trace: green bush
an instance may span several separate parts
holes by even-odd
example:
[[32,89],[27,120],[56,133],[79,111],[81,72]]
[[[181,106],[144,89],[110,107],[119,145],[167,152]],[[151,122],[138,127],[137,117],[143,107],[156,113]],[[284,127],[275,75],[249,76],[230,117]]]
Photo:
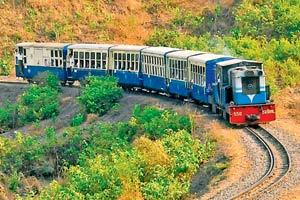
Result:
[[172,131],[185,130],[189,132],[190,132],[191,128],[191,123],[188,116],[183,115],[179,115],[175,112],[171,110],[160,110],[154,107],[146,107],[142,110],[140,106],[136,106],[133,113],[133,117],[132,121],[139,126],[146,135],[153,139],[157,139],[165,135],[167,132]]
[[16,139],[9,139],[1,138],[0,140],[1,145],[0,162],[0,168],[2,172],[10,174],[15,171],[19,172],[21,171],[25,174],[36,174],[36,166],[35,164],[44,159],[45,152],[43,147],[40,142],[36,137],[27,136],[23,136],[21,133],[17,133]]
[[13,104],[9,102],[4,103],[4,106],[0,107],[0,127],[1,131],[16,127],[16,126],[38,121],[54,117],[58,115],[59,111],[59,92],[58,79],[52,74],[47,74],[40,79],[40,85],[32,85],[21,95],[19,97],[16,104]]
[[79,113],[75,115],[71,120],[70,124],[72,127],[81,125],[85,120],[85,118],[84,114],[80,113]]
[[74,166],[69,169],[67,174],[67,178],[68,182],[63,185],[59,185],[54,182],[49,189],[44,191],[39,197],[39,199],[98,199],[116,199],[120,195],[122,191],[122,187],[121,180],[118,175],[117,171],[110,161],[106,158],[102,156],[97,156],[95,159],[89,160],[86,162],[84,166]]
[[16,172],[14,172],[9,178],[8,183],[8,187],[11,191],[16,192],[21,186],[21,174],[19,174]]
[[87,82],[85,86],[84,86],[78,99],[80,103],[85,109],[87,113],[94,113],[99,115],[103,115],[104,114],[115,105],[122,96],[122,89],[118,86],[116,78],[112,77],[94,77],[92,76],[87,78],[86,82]]
[[[235,16],[236,26],[240,31],[244,35],[248,35],[256,37],[261,35],[266,36],[269,38],[279,38],[283,37],[292,38],[300,33],[300,20],[299,11],[300,5],[298,1],[291,0],[283,1],[270,0],[268,1],[261,1],[257,2],[251,1],[244,1],[236,7],[235,12]],[[244,11],[247,10],[247,12]]]
[[0,129],[2,129],[2,131],[9,130],[7,129],[14,128],[16,126],[17,120],[17,112],[15,104],[13,104],[10,102],[5,102],[3,107],[0,107]]
[[10,73],[11,67],[7,59],[3,58],[5,59],[0,59],[0,75],[5,76],[9,75]]
[[22,94],[18,101],[18,113],[20,118],[20,122],[25,124],[39,120],[42,120],[57,116],[59,113],[59,94],[57,90],[55,90],[48,86],[44,86],[32,85]]

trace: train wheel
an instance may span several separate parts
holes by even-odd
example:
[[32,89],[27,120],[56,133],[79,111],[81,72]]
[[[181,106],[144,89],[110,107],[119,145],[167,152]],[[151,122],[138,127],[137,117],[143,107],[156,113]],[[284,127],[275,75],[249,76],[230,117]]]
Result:
[[224,120],[228,121],[229,119],[229,114],[225,111],[227,110],[222,110],[222,116]]
[[212,104],[211,107],[211,109],[213,113],[217,113],[217,108],[216,104]]

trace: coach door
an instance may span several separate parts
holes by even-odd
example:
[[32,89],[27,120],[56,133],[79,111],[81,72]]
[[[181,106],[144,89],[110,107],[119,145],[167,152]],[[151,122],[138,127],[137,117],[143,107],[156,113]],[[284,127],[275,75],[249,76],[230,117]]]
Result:
[[38,66],[42,66],[43,64],[43,49],[41,48],[35,48],[34,51],[34,65]]
[[222,90],[221,92],[222,88],[222,69],[221,67],[217,67],[216,72],[216,80],[217,86],[216,90],[217,88],[217,94],[219,94],[215,97],[217,98],[215,99],[218,104],[221,105],[221,100]]

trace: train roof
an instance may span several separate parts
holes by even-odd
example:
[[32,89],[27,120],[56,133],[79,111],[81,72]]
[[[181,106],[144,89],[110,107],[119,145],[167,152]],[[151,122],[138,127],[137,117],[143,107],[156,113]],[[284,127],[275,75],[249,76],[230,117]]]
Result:
[[219,66],[227,66],[236,64],[241,63],[253,64],[258,65],[262,64],[261,62],[252,60],[237,59],[233,59],[231,60],[223,61],[216,64]]
[[44,48],[42,47],[47,48],[62,48],[70,44],[68,43],[44,43],[28,42],[22,42],[24,43],[19,43],[15,46],[20,47],[31,47]]
[[228,60],[217,63],[218,66],[223,66],[221,67],[226,66],[237,64],[243,62],[243,60],[241,59],[230,59],[232,60]]
[[111,47],[115,46],[117,45],[109,44],[75,44],[71,45],[67,48],[72,49],[98,49],[107,50]]
[[147,48],[142,50],[142,53],[146,53],[160,55],[165,55],[166,53],[170,53],[170,52],[182,50],[177,48],[163,47],[149,47]]
[[167,54],[167,57],[177,58],[182,59],[186,59],[192,56],[201,55],[199,54],[204,54],[205,52],[198,51],[186,50],[181,50],[183,51],[178,51],[172,52]]
[[122,51],[141,51],[143,49],[148,47],[149,46],[137,45],[117,45],[113,47],[112,46],[111,50]]
[[214,60],[220,58],[230,57],[231,56],[220,55],[208,53],[204,53],[206,54],[196,55],[198,56],[193,56],[189,58],[189,61],[196,62],[206,63],[207,61]]

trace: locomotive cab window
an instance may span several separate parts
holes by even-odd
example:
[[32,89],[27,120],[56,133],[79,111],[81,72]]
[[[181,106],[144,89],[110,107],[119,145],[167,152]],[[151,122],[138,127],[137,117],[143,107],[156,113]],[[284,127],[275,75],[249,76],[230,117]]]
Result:
[[254,94],[258,94],[259,92],[260,87],[259,82],[259,77],[242,77],[242,88],[243,94],[250,95]]

